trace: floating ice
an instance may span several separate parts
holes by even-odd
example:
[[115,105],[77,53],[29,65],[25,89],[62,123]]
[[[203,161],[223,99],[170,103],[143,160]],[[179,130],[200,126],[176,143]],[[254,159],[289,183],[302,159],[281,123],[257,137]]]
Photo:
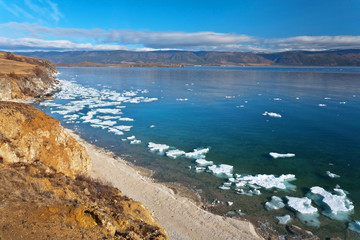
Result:
[[198,159],[194,162],[196,162],[197,166],[202,167],[210,166],[213,165],[213,161],[208,161],[204,159]]
[[127,137],[128,140],[135,140],[136,137],[134,135],[132,136]]
[[115,114],[122,114],[121,109],[97,109],[96,111],[100,113]]
[[280,158],[286,158],[295,157],[295,154],[291,153],[282,154],[280,153],[270,152],[269,155],[275,159]]
[[205,158],[205,154],[207,154],[208,153],[210,149],[208,148],[197,148],[199,149],[194,149],[193,152],[189,152],[185,154],[185,157],[190,158],[198,159],[203,158]]
[[235,98],[235,96],[225,96],[226,100],[227,99]]
[[346,102],[344,100],[343,102],[339,102],[339,104],[346,104]]
[[101,123],[102,125],[111,126],[115,125],[117,122],[116,121],[112,121],[108,120],[106,121],[102,121]]
[[170,150],[166,152],[166,156],[171,157],[169,158],[174,158],[174,159],[185,154],[185,152],[181,150],[176,149],[174,150]]
[[319,107],[326,107],[328,105],[324,104],[318,104]]
[[131,141],[130,144],[140,144],[141,142],[141,140],[139,140],[135,139]]
[[290,222],[291,220],[291,219],[290,215],[287,214],[283,216],[278,216],[274,217],[280,222],[277,223],[285,225],[286,224]]
[[349,230],[350,230],[360,233],[360,221],[354,221],[348,224],[350,225],[348,226]]
[[188,98],[177,98],[176,101],[188,101]]
[[279,98],[273,98],[274,101],[281,101],[283,99]]
[[151,128],[157,127],[154,125],[150,125],[150,129]]
[[123,135],[125,134],[121,131],[117,129],[113,128],[109,128],[108,131],[109,132],[111,132],[115,134],[116,135]]
[[117,126],[113,127],[121,131],[130,131],[133,126],[119,125],[121,126]]
[[239,106],[235,106],[238,108],[244,108],[244,105],[237,105]]
[[230,187],[228,186],[219,186],[218,188],[222,190],[230,190]]
[[228,178],[233,177],[233,173],[232,175],[233,170],[233,166],[225,164],[222,164],[218,165],[213,165],[208,167],[208,170],[214,175],[218,177],[224,178]]
[[267,116],[265,115],[276,118],[280,118],[283,116],[277,113],[271,112],[266,112],[268,111],[265,112],[261,115]]
[[315,203],[325,210],[321,213],[330,218],[337,220],[347,220],[350,214],[353,213],[354,207],[353,203],[348,199],[345,192],[341,189],[336,188],[334,189],[335,195],[329,192],[320,187],[316,186],[310,189],[310,193],[307,194],[308,197],[314,200]]
[[158,144],[151,142],[149,142],[148,145],[149,150],[152,152],[156,152],[162,155],[163,155],[165,151],[167,151],[170,147],[170,146],[163,144]]
[[331,171],[326,171],[326,174],[331,178],[339,178],[340,176],[336,174],[329,172]]
[[134,119],[130,118],[123,117],[122,119],[122,117],[117,120],[122,121],[134,121]]
[[270,202],[266,202],[265,204],[265,208],[268,210],[277,210],[282,208],[286,206],[285,205],[280,197],[274,196],[273,195]]
[[247,185],[252,185],[262,187],[266,189],[276,188],[281,190],[292,189],[296,188],[296,187],[288,182],[296,180],[295,175],[291,174],[282,175],[278,177],[274,175],[259,174],[254,176],[251,175],[243,176],[236,178],[238,182],[239,181],[245,181]]
[[318,212],[317,208],[313,207],[311,204],[311,199],[310,199],[307,197],[300,198],[296,197],[291,197],[287,196],[288,201],[287,205],[291,208],[295,210],[297,212],[304,214],[313,214]]

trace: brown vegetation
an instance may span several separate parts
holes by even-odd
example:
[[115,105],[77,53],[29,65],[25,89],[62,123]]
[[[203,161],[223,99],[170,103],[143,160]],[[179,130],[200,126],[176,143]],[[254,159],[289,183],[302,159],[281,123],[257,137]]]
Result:
[[79,63],[64,64],[62,63],[56,64],[56,66],[63,67],[184,67],[184,65],[180,64],[171,64],[151,63],[134,63],[114,64],[106,64],[91,62],[81,62]]
[[140,203],[121,195],[119,190],[103,183],[80,175],[75,180],[38,161],[30,164],[24,163],[5,164],[0,162],[0,239],[123,239],[167,239],[167,234],[156,222],[149,211]]

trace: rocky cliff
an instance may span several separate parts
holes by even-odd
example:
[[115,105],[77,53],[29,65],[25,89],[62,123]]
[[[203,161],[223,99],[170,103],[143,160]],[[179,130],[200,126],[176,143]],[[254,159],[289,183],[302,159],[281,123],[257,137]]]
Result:
[[155,220],[151,212],[145,208],[143,204],[121,195],[119,190],[101,182],[87,177],[92,165],[91,159],[83,147],[61,126],[60,122],[31,106],[23,103],[4,101],[11,99],[32,100],[50,96],[50,92],[54,89],[56,81],[52,76],[57,70],[47,61],[19,56],[0,52],[0,239],[134,239],[168,239],[166,231],[161,228]]
[[65,130],[57,120],[29,105],[20,103],[10,102],[0,102],[0,157],[6,162],[27,162],[31,163],[36,161],[40,161],[69,176],[74,176],[77,174],[86,174],[91,168],[91,161],[84,148],[73,139]]
[[52,96],[52,92],[57,88],[58,81],[54,78],[54,75],[57,71],[55,67],[48,61],[41,59],[21,56],[6,52],[0,52],[0,99],[3,100],[14,100],[12,99],[28,100],[48,98]]

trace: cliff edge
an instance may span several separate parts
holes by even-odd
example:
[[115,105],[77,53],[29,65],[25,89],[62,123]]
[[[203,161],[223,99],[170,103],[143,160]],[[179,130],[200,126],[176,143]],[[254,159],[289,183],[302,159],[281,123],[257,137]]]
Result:
[[46,60],[17,55],[7,52],[0,52],[0,100],[27,100],[51,98],[53,90],[56,90],[58,82],[54,76],[57,72],[57,69],[50,62]]

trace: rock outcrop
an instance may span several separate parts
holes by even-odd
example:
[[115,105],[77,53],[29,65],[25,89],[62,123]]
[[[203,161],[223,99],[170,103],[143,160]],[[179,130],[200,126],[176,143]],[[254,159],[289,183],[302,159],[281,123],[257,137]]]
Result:
[[117,189],[97,181],[81,176],[74,179],[57,172],[53,169],[40,162],[30,163],[22,163],[4,164],[0,159],[0,239],[24,239],[29,240],[36,239],[168,239],[166,232],[157,223],[150,212],[140,203],[121,195],[121,192]]
[[21,103],[9,102],[0,102],[0,157],[6,162],[26,162],[31,163],[36,161],[40,161],[52,167],[58,171],[70,176],[74,176],[78,174],[86,174],[91,168],[91,161],[83,146],[80,145],[61,125],[59,121],[29,105]]
[[0,52],[0,100],[25,100],[42,99],[51,97],[54,90],[56,90],[58,82],[53,75],[58,71],[50,62],[45,60],[17,55],[7,52]]

